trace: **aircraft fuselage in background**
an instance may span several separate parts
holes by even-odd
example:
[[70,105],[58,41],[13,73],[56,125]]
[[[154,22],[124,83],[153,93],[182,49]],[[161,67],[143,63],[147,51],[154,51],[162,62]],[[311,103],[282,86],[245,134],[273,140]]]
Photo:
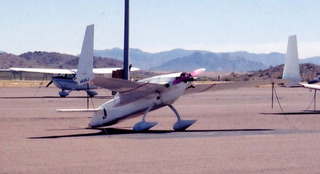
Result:
[[78,84],[75,80],[75,75],[73,74],[69,74],[71,75],[64,75],[54,76],[52,77],[52,81],[55,85],[57,87],[61,89],[62,90],[58,94],[62,97],[66,97],[69,93],[69,92],[74,90],[78,91],[82,91],[82,90],[86,91],[89,96],[92,97],[98,94],[94,91],[91,91],[91,89],[95,89],[97,88],[93,85],[88,83],[82,84]]

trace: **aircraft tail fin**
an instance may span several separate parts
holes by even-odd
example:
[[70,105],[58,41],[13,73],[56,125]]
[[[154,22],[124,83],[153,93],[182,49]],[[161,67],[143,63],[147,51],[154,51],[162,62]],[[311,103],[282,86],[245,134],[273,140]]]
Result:
[[93,57],[94,37],[94,26],[93,24],[87,26],[83,42],[82,47],[81,53],[80,55],[78,67],[76,75],[76,81],[80,84],[88,83],[93,77]]
[[296,35],[291,35],[293,36],[289,36],[288,40],[287,53],[285,58],[285,62],[284,67],[283,74],[282,78],[289,81],[288,87],[289,86],[297,86],[301,80],[300,72],[299,67],[298,51],[297,46],[297,40]]

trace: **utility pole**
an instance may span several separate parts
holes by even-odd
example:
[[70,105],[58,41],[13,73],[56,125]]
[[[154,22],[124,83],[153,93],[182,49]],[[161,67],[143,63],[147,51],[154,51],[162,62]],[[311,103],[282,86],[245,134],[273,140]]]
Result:
[[124,42],[123,57],[124,55],[123,62],[123,79],[128,80],[130,79],[129,70],[129,0],[125,0],[125,6],[124,13],[125,11],[124,18]]

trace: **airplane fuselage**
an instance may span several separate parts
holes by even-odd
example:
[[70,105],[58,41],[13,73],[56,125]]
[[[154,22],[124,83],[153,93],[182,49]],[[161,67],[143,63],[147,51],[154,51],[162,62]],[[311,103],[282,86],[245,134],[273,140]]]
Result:
[[56,87],[57,87],[63,90],[83,90],[96,89],[96,87],[92,85],[84,84],[78,84],[74,79],[74,77],[70,76],[55,76],[51,78],[53,79],[52,80]]
[[175,101],[182,95],[184,94],[185,90],[190,84],[182,82],[178,84],[170,86],[164,92],[160,93],[155,92],[138,100],[125,104],[120,104],[120,97],[116,95],[115,98],[101,105],[99,111],[95,112],[93,117],[89,125],[91,127],[98,127],[112,125],[122,120],[136,116],[138,116],[150,108],[150,111],[155,110],[173,103]]

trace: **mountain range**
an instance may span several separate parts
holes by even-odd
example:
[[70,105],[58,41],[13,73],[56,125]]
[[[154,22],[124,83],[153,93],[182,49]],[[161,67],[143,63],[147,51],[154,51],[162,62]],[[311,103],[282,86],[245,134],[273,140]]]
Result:
[[[271,67],[266,69],[248,73],[230,73],[226,75],[221,78],[223,80],[230,81],[241,81],[260,80],[277,79],[281,79],[283,71],[284,65],[282,64],[277,66]],[[301,63],[299,66],[301,78],[302,78],[302,81],[309,81],[317,77],[317,73],[320,72],[320,65],[318,65],[307,63]]]
[[[5,53],[0,53],[0,69],[4,69],[12,67],[16,67],[37,68],[76,68],[78,64],[78,57],[76,56],[71,55],[52,52],[34,51],[36,52],[30,52],[24,53],[20,55],[17,55]],[[100,68],[101,67],[119,67],[123,66],[121,61],[109,58],[95,57],[94,58],[94,67]]]
[[192,54],[187,56],[186,56],[173,59],[157,67],[152,67],[151,70],[166,71],[171,71],[178,68],[181,71],[191,71],[198,68],[205,68],[209,71],[230,72],[238,72],[253,71],[266,68],[268,67],[259,62],[253,61],[248,60],[242,57],[234,58],[227,56],[229,55],[224,55],[212,53],[204,53],[196,52]]
[[[161,52],[155,53],[151,53],[145,52],[139,49],[130,49],[129,54],[130,59],[130,63],[137,67],[144,69],[149,70],[153,67],[156,67],[161,65],[175,58],[187,56],[193,53],[193,51],[186,50],[180,49],[176,49],[168,51]],[[114,58],[118,60],[122,60],[123,58],[123,50],[119,48],[112,48],[114,49],[96,50],[94,52],[95,56],[107,57],[111,57]]]
[[[223,53],[198,50],[192,50],[176,49],[154,53],[147,52],[137,49],[130,49],[130,63],[134,66],[144,70],[161,71],[191,71],[197,68],[203,67],[207,69],[207,71],[224,72],[245,72],[265,69],[272,66],[276,66],[284,63],[284,54],[275,52],[266,54],[259,54],[242,51],[236,52],[225,52]],[[33,52],[29,52],[17,55],[6,53],[0,53],[0,68],[18,67],[69,68],[75,68],[77,64],[77,56],[52,52],[37,51]],[[114,49],[99,50],[95,50],[95,67],[108,67],[115,66],[120,67],[122,66],[123,50],[118,48],[112,48]],[[301,63],[307,63],[320,64],[320,57],[313,57],[300,60]]]
[[[240,52],[234,52],[218,53],[206,51],[198,50],[193,50],[175,49],[168,51],[153,53],[145,52],[141,50],[137,49],[131,49],[129,53],[131,63],[135,66],[147,70],[170,71],[189,71],[195,68],[201,67],[205,67],[209,71],[221,71],[228,72],[233,71],[240,72],[247,71],[251,71],[268,68],[269,66],[273,66],[281,64],[284,62],[284,55],[280,53],[258,54],[250,53],[242,51]],[[114,49],[95,50],[95,55],[105,57],[112,57],[121,61],[123,57],[123,50],[118,48],[112,48]]]
[[[253,71],[267,68],[272,66],[276,66],[284,63],[285,54],[275,52],[269,53],[263,53],[259,54],[255,53],[250,53],[245,51],[231,52],[214,52],[199,50],[194,50],[174,49],[172,50],[154,53],[145,52],[139,49],[130,49],[129,55],[130,57],[130,61],[133,65],[142,69],[148,70],[167,71],[190,71],[196,68],[203,67],[207,68],[208,71],[233,72],[240,72]],[[94,55],[104,57],[111,57],[122,61],[123,55],[123,50],[119,48],[112,48],[114,49],[96,50]],[[312,58],[301,59],[300,62],[303,63],[309,63],[320,64],[320,57],[310,57]]]

